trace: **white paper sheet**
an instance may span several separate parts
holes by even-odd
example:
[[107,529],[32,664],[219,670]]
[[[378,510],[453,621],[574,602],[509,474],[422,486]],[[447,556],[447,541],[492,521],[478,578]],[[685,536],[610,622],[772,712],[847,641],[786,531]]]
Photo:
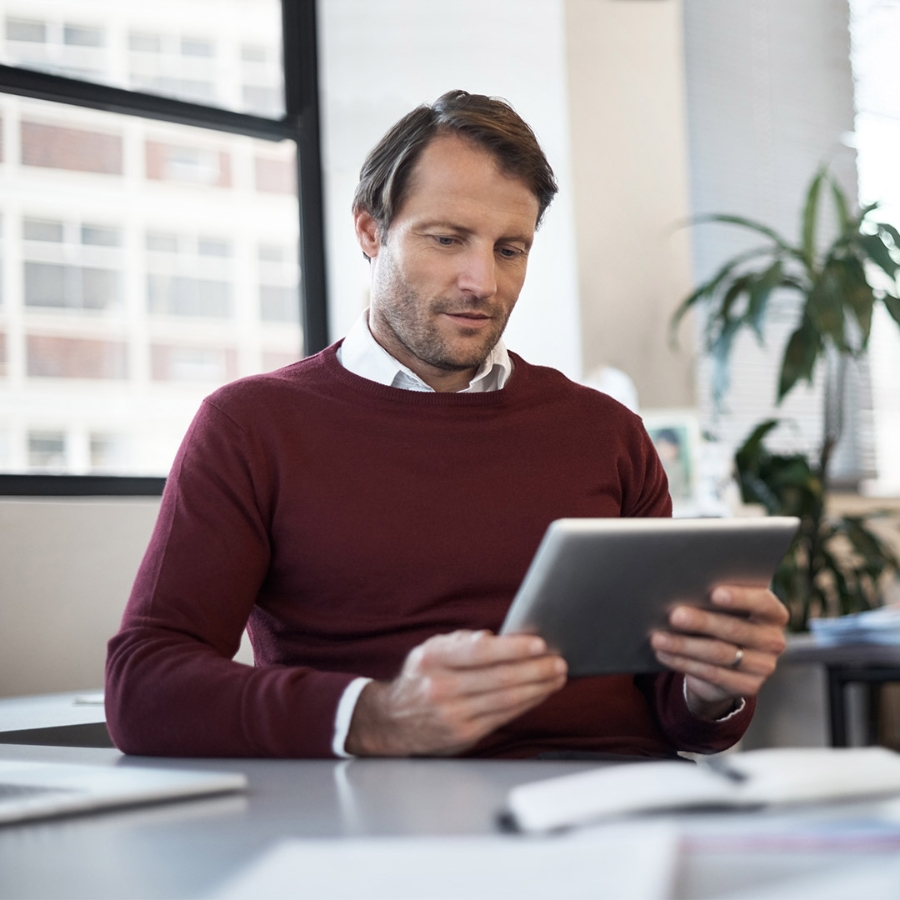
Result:
[[676,862],[677,838],[674,828],[659,823],[598,828],[550,838],[496,835],[448,837],[401,837],[292,840],[280,844],[214,895],[219,900],[248,900],[288,898],[314,898],[320,900],[546,900],[551,897],[582,900],[606,897],[622,900],[661,900],[669,895]]

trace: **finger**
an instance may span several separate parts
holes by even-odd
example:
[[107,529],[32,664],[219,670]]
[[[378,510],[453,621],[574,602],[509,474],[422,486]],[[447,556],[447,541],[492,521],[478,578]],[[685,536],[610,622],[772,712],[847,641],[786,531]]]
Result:
[[770,590],[754,587],[727,585],[719,585],[712,591],[711,600],[718,607],[724,610],[745,615],[755,621],[768,622],[783,628],[788,624],[789,612],[783,603]]
[[755,695],[766,678],[762,676],[746,672],[741,669],[733,669],[691,658],[668,653],[664,651],[657,651],[656,656],[662,664],[675,671],[695,677],[722,690],[727,695],[735,698]]
[[782,627],[769,623],[762,623],[728,614],[694,607],[680,606],[673,609],[669,616],[669,622],[676,631],[713,638],[744,648],[752,648],[778,656],[785,648],[786,644]]
[[508,721],[525,711],[541,703],[565,685],[565,676],[546,681],[517,684],[505,688],[468,695],[448,706],[451,716],[463,720],[478,720],[495,717]]
[[[740,647],[732,643],[719,640],[673,634],[666,632],[654,632],[651,636],[651,645],[655,651],[660,651],[674,657],[685,658],[731,670],[739,670],[744,674],[756,675],[766,679],[775,670],[776,658],[773,654],[756,651],[746,646]],[[734,664],[737,659],[740,665]]]
[[[559,685],[549,690],[522,694],[518,702],[493,704],[486,698],[481,698],[478,704],[473,706],[468,704],[455,711],[455,720],[452,714],[445,716],[440,730],[445,736],[437,752],[441,755],[461,752],[504,725],[543,703],[553,692],[563,686],[564,678]],[[426,749],[426,753],[434,753],[434,749]]]
[[496,664],[522,660],[547,655],[547,646],[543,639],[535,635],[509,635],[499,636],[487,631],[466,631],[462,630],[430,639],[417,648],[416,663],[425,668],[479,668]]
[[551,684],[566,677],[567,667],[564,660],[557,656],[545,656],[536,659],[513,663],[496,664],[489,667],[451,670],[443,676],[430,677],[431,686],[430,699],[437,703],[456,697],[464,697],[505,691],[519,686]]

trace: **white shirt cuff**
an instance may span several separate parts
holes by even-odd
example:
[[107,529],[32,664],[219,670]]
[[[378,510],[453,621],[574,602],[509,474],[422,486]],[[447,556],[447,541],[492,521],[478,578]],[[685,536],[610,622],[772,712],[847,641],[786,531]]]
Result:
[[[725,722],[742,711],[746,704],[745,698],[740,698],[740,701],[738,705],[726,715],[713,721],[717,723]],[[683,690],[686,706],[687,704],[687,693],[686,678],[683,682]],[[688,708],[690,710],[689,705]]]
[[344,748],[355,708],[360,694],[364,688],[373,679],[362,677],[355,679],[347,685],[336,710],[334,736],[332,746],[333,753],[340,758],[354,758]]

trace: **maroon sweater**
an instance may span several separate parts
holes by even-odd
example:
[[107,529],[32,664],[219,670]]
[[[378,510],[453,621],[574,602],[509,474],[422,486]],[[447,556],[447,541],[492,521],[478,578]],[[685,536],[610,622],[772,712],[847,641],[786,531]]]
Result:
[[[549,522],[560,517],[668,516],[671,509],[663,470],[639,419],[610,398],[514,356],[515,370],[504,390],[474,394],[418,393],[381,386],[344,370],[332,347],[295,365],[228,385],[206,399],[187,433],[166,485],[158,521],[118,632],[109,645],[106,689],[107,721],[113,739],[124,752],[168,755],[330,757],[336,708],[345,687],[358,675],[392,679],[409,650],[434,634],[462,628],[497,630]],[[646,755],[723,749],[742,735],[752,709],[717,724],[697,720],[685,707],[682,678],[667,674],[573,679],[559,694],[482,741],[472,755],[527,756],[554,750],[590,750]],[[255,650],[254,668],[231,661],[246,624]]]

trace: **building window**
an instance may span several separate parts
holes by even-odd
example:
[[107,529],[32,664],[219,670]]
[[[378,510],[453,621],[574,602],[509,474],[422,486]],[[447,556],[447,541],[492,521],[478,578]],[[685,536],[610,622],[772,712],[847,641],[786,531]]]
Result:
[[268,193],[295,194],[297,189],[296,176],[296,166],[294,161],[290,159],[257,156],[255,160],[255,184],[257,191]]
[[163,233],[149,233],[146,238],[147,258],[147,309],[153,315],[187,316],[222,319],[232,316],[234,309],[232,281],[232,244],[226,239],[205,237],[195,238]]
[[177,146],[164,144],[154,141],[147,141],[146,146],[147,179],[225,188],[231,187],[231,156],[225,151],[197,147]]
[[113,227],[90,224],[78,224],[27,218],[23,221],[24,285],[25,307],[88,310],[114,310],[122,307],[121,255],[119,249],[121,238],[120,230]]
[[275,245],[261,245],[258,250],[260,306],[260,317],[265,322],[297,322],[299,314],[299,287],[298,282],[299,272],[295,252],[287,247]]
[[129,458],[128,447],[128,440],[121,435],[102,433],[90,433],[89,440],[90,468],[93,473],[102,474],[110,474],[128,471]]
[[[0,282],[0,373],[5,403],[0,404],[0,471],[164,475],[199,403],[219,384],[295,361],[305,354],[298,259],[301,211],[297,191],[299,122],[318,124],[312,94],[299,83],[289,94],[293,108],[286,117],[282,42],[282,3],[277,0],[205,0],[161,11],[127,0],[8,0],[0,5],[0,134],[14,144],[0,149],[1,173],[10,190],[0,193],[0,262],[15,267]],[[290,59],[315,53],[313,21],[314,0],[285,0],[287,13],[302,27],[292,29]],[[199,127],[183,124],[193,113],[180,100],[202,105]],[[221,9],[222,15],[198,12],[199,6]]]
[[100,24],[58,18],[57,12],[50,8],[49,4],[37,2],[37,6],[42,7],[47,17],[40,19],[8,17],[5,23],[5,61],[15,64],[76,78],[85,77],[91,79],[101,78],[109,63],[107,55],[107,38],[105,28]]
[[62,126],[23,121],[21,125],[21,147],[23,165],[92,173],[121,175],[123,170],[123,150],[121,136],[106,134]]
[[7,18],[5,25],[5,35],[7,41],[24,43],[43,44],[47,42],[47,31],[46,24],[42,21]]
[[154,381],[190,382],[209,384],[218,384],[235,378],[237,374],[237,354],[233,348],[223,348],[154,344],[151,349],[152,357],[152,376]]
[[66,434],[61,431],[31,431],[28,435],[28,464],[31,469],[37,471],[65,471],[67,466],[66,441]]
[[27,335],[27,376],[34,378],[81,379],[108,379],[121,380],[127,377],[127,348],[123,342],[40,335]]

